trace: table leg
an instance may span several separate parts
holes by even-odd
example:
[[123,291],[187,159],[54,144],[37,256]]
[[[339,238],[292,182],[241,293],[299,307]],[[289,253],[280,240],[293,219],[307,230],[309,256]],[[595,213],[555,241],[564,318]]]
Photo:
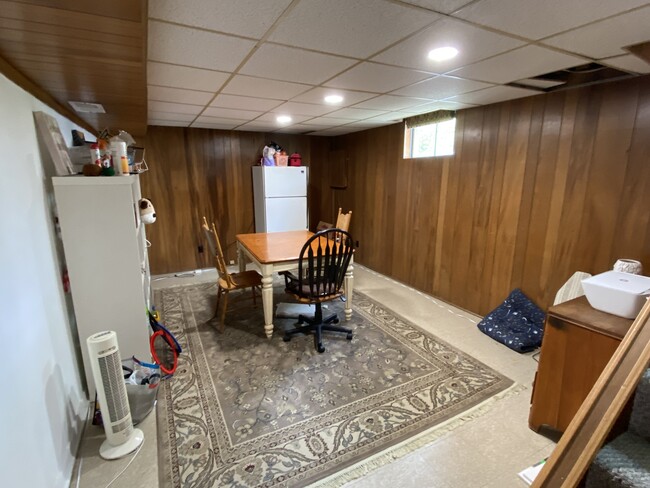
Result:
[[350,320],[352,315],[352,306],[353,284],[353,266],[351,262],[346,271],[344,284],[345,288],[345,294],[346,298],[345,307],[345,314],[346,320]]
[[244,252],[242,246],[238,242],[237,248],[238,260],[239,272],[242,272],[246,271],[245,253]]
[[264,325],[265,333],[268,339],[271,339],[273,334],[273,289],[272,285],[273,281],[273,265],[264,265],[261,267],[262,275],[262,297],[264,313]]

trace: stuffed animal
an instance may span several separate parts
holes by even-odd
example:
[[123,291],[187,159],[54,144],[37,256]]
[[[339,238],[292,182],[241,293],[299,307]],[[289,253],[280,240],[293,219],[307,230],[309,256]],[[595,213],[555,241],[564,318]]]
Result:
[[151,201],[143,197],[139,202],[140,213],[141,221],[145,224],[150,224],[154,223],[156,219],[156,215],[154,207]]

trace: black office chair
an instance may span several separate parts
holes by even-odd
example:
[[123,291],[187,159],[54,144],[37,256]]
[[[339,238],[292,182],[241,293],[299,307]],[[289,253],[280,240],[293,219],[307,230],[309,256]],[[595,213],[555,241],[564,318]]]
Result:
[[[339,321],[336,313],[324,318],[322,312],[322,302],[330,301],[343,296],[342,289],[346,271],[351,259],[353,251],[353,240],[349,233],[336,228],[331,228],[319,232],[310,237],[301,250],[297,277],[289,272],[284,273],[285,279],[286,292],[291,294],[302,303],[315,304],[316,308],[314,318],[299,315],[298,322],[299,327],[285,332],[284,341],[288,342],[294,334],[314,331],[315,349],[320,353],[325,351],[322,342],[322,330],[346,333],[348,341],[352,339],[352,331],[346,328],[335,326]],[[309,325],[301,326],[304,322]]]

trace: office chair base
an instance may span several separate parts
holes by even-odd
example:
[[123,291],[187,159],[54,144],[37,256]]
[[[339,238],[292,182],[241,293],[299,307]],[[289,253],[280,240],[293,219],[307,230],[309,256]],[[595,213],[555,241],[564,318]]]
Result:
[[[326,352],[322,342],[322,330],[326,331],[346,333],[346,340],[352,340],[353,334],[350,329],[333,325],[339,323],[338,314],[333,314],[323,319],[320,303],[316,306],[316,312],[313,318],[299,314],[297,325],[303,325],[285,332],[283,339],[285,342],[289,342],[294,334],[314,332],[314,339],[315,349],[320,353]],[[301,324],[307,323],[306,326]]]

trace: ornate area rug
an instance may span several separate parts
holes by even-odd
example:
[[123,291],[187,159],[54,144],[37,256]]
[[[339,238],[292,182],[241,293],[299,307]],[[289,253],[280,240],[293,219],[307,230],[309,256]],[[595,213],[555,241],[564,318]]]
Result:
[[[162,487],[254,487],[305,486],[462,413],[510,386],[512,381],[405,320],[363,294],[355,291],[352,321],[344,322],[341,301],[330,302],[328,311],[340,310],[341,324],[354,329],[354,340],[347,341],[344,334],[325,333],[323,342],[327,352],[320,354],[315,351],[312,336],[296,335],[287,344],[282,340],[282,329],[292,327],[296,319],[276,319],[274,338],[269,341],[264,335],[261,303],[254,308],[251,300],[232,295],[224,334],[219,333],[212,318],[216,297],[216,284],[197,284],[155,291],[155,302],[162,313],[163,323],[176,335],[183,349],[175,377],[164,382],[157,400],[160,483]],[[290,299],[276,292],[275,304]]]

